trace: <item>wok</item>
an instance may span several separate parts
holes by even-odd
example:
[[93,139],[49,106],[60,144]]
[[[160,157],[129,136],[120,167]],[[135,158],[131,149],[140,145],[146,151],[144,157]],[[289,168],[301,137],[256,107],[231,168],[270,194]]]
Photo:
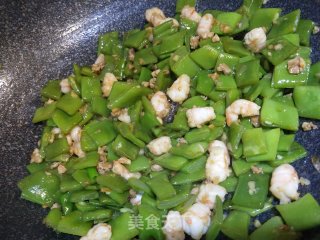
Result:
[[[77,63],[81,65],[91,64],[95,61],[98,35],[111,30],[124,31],[144,25],[144,10],[153,6],[157,6],[164,10],[167,16],[173,16],[175,7],[175,0],[95,0],[91,1],[79,0],[71,0],[67,1],[59,0],[23,0],[19,1],[1,0],[0,5],[0,148],[0,190],[1,194],[0,205],[0,239],[77,239],[79,238],[56,233],[42,224],[42,220],[47,210],[24,200],[20,199],[20,193],[17,187],[17,181],[23,178],[27,173],[25,166],[29,162],[31,152],[36,146],[42,127],[31,123],[32,116],[36,108],[40,106],[40,89],[49,79],[61,79],[69,75],[72,71],[72,64]],[[294,163],[300,176],[311,179],[311,185],[301,187],[299,191],[303,194],[310,191],[316,199],[320,202],[320,176],[311,163],[311,156],[320,156],[320,129],[309,132],[298,131],[297,139],[309,152],[307,157]],[[298,8],[302,9],[302,18],[308,18],[320,24],[320,0],[270,0],[265,7],[281,7],[285,13]],[[234,10],[241,4],[240,0],[235,1],[221,0],[198,0],[198,9],[201,11],[207,8],[212,9]],[[320,34],[312,36],[313,53],[312,58],[313,62],[320,60]],[[304,238],[309,239],[313,237],[320,240],[319,229],[315,229],[306,233]],[[273,212],[271,211],[261,217],[261,221],[265,221]]]

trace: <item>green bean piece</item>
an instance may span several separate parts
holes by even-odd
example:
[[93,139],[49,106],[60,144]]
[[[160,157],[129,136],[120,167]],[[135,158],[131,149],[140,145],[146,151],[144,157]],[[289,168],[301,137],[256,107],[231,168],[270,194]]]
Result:
[[212,31],[220,35],[226,35],[233,34],[234,30],[237,29],[242,18],[242,15],[238,13],[234,12],[222,12],[217,15],[215,24],[213,24]]
[[92,112],[99,115],[106,117],[110,114],[110,110],[107,107],[107,100],[101,96],[93,96],[91,100],[91,102]]
[[173,147],[170,149],[170,153],[187,158],[188,159],[193,159],[199,157],[204,154],[207,151],[208,147],[208,143],[206,142],[196,142],[198,143],[187,144],[183,144],[179,146],[175,147]]
[[213,68],[216,64],[219,54],[219,52],[214,48],[209,45],[206,45],[194,51],[190,54],[191,59],[202,68],[208,70]]
[[59,208],[54,208],[50,210],[48,214],[44,219],[43,223],[47,225],[49,227],[53,228],[55,231],[57,227],[62,216],[62,214]]
[[320,74],[320,62],[316,62],[318,63],[315,63],[311,65],[307,84],[309,86],[319,86]]
[[133,126],[132,124],[128,124],[123,122],[119,123],[116,123],[115,126],[117,130],[121,135],[132,143],[141,148],[143,148],[145,145],[145,143],[136,137],[133,133]]
[[91,190],[81,190],[73,192],[72,192],[70,197],[70,201],[73,202],[79,202],[93,199],[97,199],[99,197],[99,193],[97,191]]
[[60,80],[50,80],[52,81],[48,81],[48,83],[43,87],[41,91],[41,95],[45,97],[50,99],[57,100],[61,97],[62,94],[60,86]]
[[188,199],[184,202],[180,204],[174,208],[173,209],[173,210],[178,211],[182,214],[188,210],[196,201],[197,196],[195,195],[189,195]]
[[275,88],[293,88],[297,86],[304,85],[307,81],[310,69],[310,61],[309,59],[305,59],[306,64],[303,70],[298,74],[290,74],[288,70],[288,61],[285,61],[275,66],[274,73],[272,80],[272,86]]
[[169,179],[165,179],[159,176],[157,177],[155,177],[149,180],[147,183],[150,187],[154,193],[157,197],[157,199],[162,200],[172,197],[176,195],[176,191],[168,180]]
[[121,95],[118,96],[114,99],[110,98],[111,96],[112,91],[111,91],[109,99],[108,108],[112,109],[115,108],[121,108],[128,107],[133,104],[143,96],[151,93],[151,91],[150,89],[145,87],[141,87],[140,85],[136,85],[134,86],[133,86],[125,92],[121,92]]
[[[248,214],[240,211],[234,211],[231,211],[227,217],[223,222],[221,227],[221,231],[227,236],[232,239],[234,239],[243,240],[248,239],[248,232],[250,217]],[[234,230],[237,229],[237,231]]]
[[263,3],[263,0],[244,0],[241,6],[241,7],[236,11],[242,14],[249,16],[247,17],[252,17],[253,14],[260,9]]
[[200,71],[200,67],[191,59],[185,46],[182,46],[173,53],[170,58],[170,65],[171,69],[175,74],[179,76],[183,74],[187,74],[188,76],[192,78],[193,77]]
[[91,222],[84,222],[82,219],[82,213],[79,211],[73,211],[67,215],[62,217],[56,229],[59,232],[75,235],[79,236],[83,236],[86,235],[90,228],[91,228],[92,224]]
[[211,223],[206,234],[206,240],[216,239],[221,229],[221,228],[223,221],[223,208],[221,199],[217,196],[216,198],[214,215],[212,215],[211,219]]
[[162,155],[154,159],[154,162],[159,165],[170,170],[177,171],[179,171],[188,161],[187,159],[183,157],[177,156],[168,153],[163,155]]
[[173,185],[178,185],[190,183],[200,181],[205,179],[206,178],[205,174],[205,170],[203,169],[189,173],[181,172],[177,173],[174,177],[170,178],[172,179],[170,180]]
[[228,138],[230,146],[230,150],[234,152],[235,151],[237,150],[241,140],[242,136],[245,131],[245,127],[242,125],[234,122],[234,123],[231,124],[230,127],[228,134]]
[[128,181],[129,186],[136,191],[139,192],[147,193],[149,196],[153,196],[153,193],[149,186],[145,183],[139,179],[135,178],[130,178]]
[[[161,229],[162,225],[161,212],[155,208],[149,205],[141,205],[138,207],[139,213],[139,214],[142,218],[143,225],[141,230],[140,231],[139,235],[139,239],[144,240],[153,239],[160,240],[164,239],[163,233]],[[154,223],[154,228],[150,228],[149,225],[150,218],[154,219],[153,220],[152,222]]]
[[189,173],[196,172],[200,170],[204,169],[206,164],[207,158],[206,156],[201,156],[197,158],[189,161],[179,170],[182,172]]
[[67,192],[75,191],[80,190],[83,188],[81,184],[77,181],[73,179],[70,175],[66,175],[66,174],[61,176],[60,189],[60,191],[64,193]]
[[86,131],[89,136],[94,140],[97,146],[102,146],[107,144],[114,140],[116,136],[116,133],[113,125],[111,121],[109,120],[104,120],[100,121],[92,121],[84,127],[84,131]]
[[253,129],[249,129],[245,130],[242,136],[243,149],[243,153],[245,157],[249,157],[253,156],[267,153],[268,149],[267,147],[266,138],[263,132],[262,128],[255,128]]
[[318,86],[299,86],[294,88],[293,95],[294,101],[298,111],[299,116],[304,117],[316,119],[320,119],[319,107],[320,99],[320,87]]
[[97,183],[102,186],[105,187],[109,188],[113,191],[115,191],[119,193],[122,193],[128,190],[129,188],[128,184],[127,183],[123,178],[118,175],[111,173],[110,173],[103,175],[99,175],[96,179]]
[[61,130],[61,132],[65,134],[71,131],[71,129],[77,125],[82,119],[82,117],[80,113],[78,112],[71,116],[64,112],[64,111],[57,109],[53,112],[52,118],[54,122]]
[[131,172],[137,172],[144,171],[149,169],[151,165],[151,161],[147,157],[140,155],[142,156],[138,156],[134,161],[132,161],[130,165],[128,165],[127,169]]
[[271,99],[264,99],[261,111],[261,117],[260,122],[265,126],[274,127],[278,127],[286,130],[290,130],[294,131],[298,130],[299,123],[298,112],[296,108],[276,101]]
[[176,114],[172,123],[169,127],[174,130],[179,131],[188,131],[189,129],[189,128],[186,115],[186,110],[188,109],[183,108],[179,108]]
[[127,212],[126,212],[115,218],[115,219],[110,222],[110,224],[112,228],[112,235],[111,240],[129,240],[135,237],[139,234],[139,230],[135,227],[137,226],[132,226],[131,227],[130,222],[132,222],[133,217],[134,216]]
[[197,77],[197,81],[196,90],[197,92],[206,96],[210,96],[209,95],[214,88],[214,83],[211,77],[210,78],[207,71],[202,71],[198,73]]
[[258,60],[251,60],[243,63],[239,63],[236,68],[236,82],[238,87],[243,87],[251,85],[258,83],[259,79],[259,69],[260,65]]
[[101,207],[99,206],[97,206],[88,202],[89,201],[79,201],[81,202],[77,202],[76,201],[75,206],[77,209],[78,210],[82,212],[95,211],[93,210],[101,209]]
[[250,20],[250,25],[249,29],[251,30],[255,28],[262,27],[263,27],[268,31],[270,30],[273,24],[273,22],[277,20],[282,10],[279,8],[261,8],[254,12]]
[[83,104],[82,100],[74,93],[69,93],[71,94],[66,94],[61,97],[57,102],[57,103],[56,107],[62,110],[68,114],[71,115],[75,114]]
[[62,154],[70,152],[69,151],[69,146],[67,141],[66,138],[61,138],[54,141],[54,142],[46,146],[44,150],[45,151],[45,155],[48,160],[52,159]]
[[297,231],[309,229],[320,225],[320,206],[311,194],[307,192],[307,194],[296,201],[291,203],[276,206],[276,208],[280,213],[283,218],[288,225],[293,227]]
[[269,186],[269,182],[270,176],[266,174],[253,174],[249,173],[247,174],[239,175],[239,179],[237,187],[232,199],[233,204],[245,207],[254,208],[262,208],[265,201],[267,197]]
[[56,107],[56,103],[54,102],[55,103],[48,104],[42,107],[38,108],[37,108],[32,120],[33,123],[36,123],[50,119],[55,111]]
[[251,161],[272,161],[276,159],[277,152],[279,140],[280,138],[280,129],[278,128],[270,130],[265,130],[263,133],[266,139],[267,153],[253,156],[247,158],[246,160],[250,162]]
[[30,174],[35,173],[35,172],[47,169],[49,166],[50,165],[46,162],[41,162],[43,163],[31,163],[27,165],[27,169]]
[[85,187],[95,182],[93,181],[95,180],[90,179],[90,177],[89,177],[86,169],[80,169],[78,170],[77,170],[72,173],[72,177],[83,186]]
[[98,166],[97,165],[99,158],[99,154],[96,152],[88,152],[85,157],[81,158],[78,158],[77,161],[75,161],[72,167],[72,169],[76,170],[78,169],[82,169],[92,167]]
[[240,176],[242,174],[246,173],[251,170],[252,170],[253,167],[255,167],[258,169],[262,169],[260,170],[264,173],[272,173],[273,169],[269,164],[258,162],[249,162],[242,160],[239,159],[232,162],[232,166],[233,170],[236,175],[236,176]]
[[177,0],[176,3],[176,13],[180,13],[184,6],[188,5],[194,7],[196,4],[196,0]]
[[280,137],[278,147],[278,149],[276,150],[284,152],[285,151],[289,151],[294,141],[295,135],[293,134],[281,134]]
[[157,203],[155,199],[146,194],[144,194],[142,195],[141,204],[147,205],[146,204],[151,206],[155,208],[157,207]]
[[278,152],[277,155],[276,160],[274,161],[269,162],[270,165],[274,167],[274,166],[278,166],[285,163],[291,163],[306,156],[307,155],[307,151],[299,144],[300,143],[294,142],[291,146],[290,150],[287,152]]
[[102,220],[100,219],[106,220],[111,219],[112,213],[112,211],[108,209],[99,209],[91,211],[83,212],[82,216],[82,220],[85,222],[91,221],[94,220]]
[[113,152],[114,150],[116,154],[120,156],[126,157],[130,159],[135,159],[137,156],[139,152],[139,148],[130,142],[128,141],[120,135],[119,134],[112,144]]
[[81,139],[80,141],[81,145],[81,149],[84,151],[90,151],[97,150],[98,148],[97,144],[96,143],[93,139],[87,132],[88,131],[84,130],[81,133]]
[[189,198],[189,194],[181,193],[178,194],[170,198],[168,198],[164,200],[157,200],[157,208],[160,209],[170,209],[176,207],[180,204],[184,202]]
[[300,19],[300,13],[301,13],[300,9],[295,10],[287,14],[282,16],[277,20],[277,24],[274,24],[270,31],[268,35],[268,38],[273,38],[277,36],[278,36],[295,32],[297,29],[298,24]]
[[190,109],[191,108],[195,106],[198,107],[204,107],[208,106],[208,103],[203,97],[199,96],[196,96],[192,97],[186,100],[181,106],[184,108]]
[[21,191],[21,197],[26,200],[45,206],[50,206],[54,203],[57,191],[59,190],[59,186],[60,182],[58,177],[50,172],[44,171],[39,171],[27,176],[21,180],[18,184],[18,186]]
[[277,65],[281,63],[294,53],[296,53],[299,47],[294,45],[294,44],[287,40],[284,36],[281,36],[267,41],[266,46],[262,51],[263,55],[274,65]]
[[218,184],[221,186],[225,188],[227,192],[234,192],[236,188],[238,182],[238,178],[236,177],[228,177],[226,180]]
[[250,51],[245,48],[242,42],[243,41],[235,40],[231,39],[233,38],[227,37],[220,38],[222,39],[221,40],[223,45],[224,50],[228,53],[240,57],[250,56],[251,55]]
[[65,215],[66,215],[72,212],[73,210],[73,204],[70,200],[71,193],[69,192],[62,194],[60,198],[61,208],[64,216]]

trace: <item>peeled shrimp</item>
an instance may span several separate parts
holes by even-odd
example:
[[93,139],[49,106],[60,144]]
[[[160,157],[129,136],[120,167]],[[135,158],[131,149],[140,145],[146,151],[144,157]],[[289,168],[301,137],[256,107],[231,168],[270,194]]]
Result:
[[175,102],[181,103],[188,98],[188,97],[190,90],[190,78],[188,75],[184,74],[183,74],[176,80],[174,82],[168,90],[167,93],[171,100]]
[[197,197],[197,202],[201,203],[207,206],[211,209],[215,208],[216,196],[219,196],[222,201],[223,202],[227,193],[226,189],[224,187],[211,183],[205,183],[200,186],[200,188],[199,193]]
[[289,164],[283,164],[274,169],[274,170],[272,174],[270,190],[274,196],[278,198],[280,200],[280,204],[283,204],[288,203],[292,200],[294,200],[298,199],[299,195],[298,191],[299,180],[298,175],[294,167]]
[[265,47],[267,38],[264,29],[261,27],[257,28],[255,28],[253,29],[245,35],[244,39],[245,43],[250,50],[254,52],[258,52],[261,50]]
[[194,7],[192,7],[188,5],[187,5],[183,7],[181,11],[181,16],[182,18],[186,18],[193,21],[198,23],[200,21],[201,17],[197,12]]
[[127,180],[133,177],[134,178],[140,178],[141,176],[141,174],[137,172],[138,173],[133,173],[129,172],[129,170],[122,164],[130,165],[132,161],[124,157],[122,157],[115,161],[113,161],[113,165],[112,170],[114,173],[119,175],[125,179]]
[[214,34],[211,30],[214,20],[213,16],[210,14],[205,14],[205,15],[201,17],[197,30],[197,34],[203,39],[210,38],[214,36]]
[[104,77],[101,89],[102,89],[103,96],[108,97],[110,93],[114,83],[117,82],[117,79],[114,74],[110,73],[106,73]]
[[105,223],[99,223],[91,228],[88,232],[86,236],[81,237],[80,240],[110,240],[112,235],[112,229],[110,225]]
[[195,203],[182,215],[183,223],[183,230],[194,239],[200,239],[202,235],[206,233],[210,224],[210,218],[211,212],[208,206],[205,205],[201,203]]
[[162,136],[162,137],[157,138],[151,141],[147,146],[151,153],[158,156],[158,155],[162,155],[162,154],[166,153],[172,148],[171,141],[170,137],[166,136]]
[[183,231],[182,221],[182,217],[178,211],[171,211],[173,210],[169,211],[166,217],[166,218],[163,229],[162,230],[165,235],[167,240],[181,240],[185,239],[185,235]]
[[255,103],[244,99],[239,99],[235,101],[226,109],[226,118],[227,124],[229,127],[232,123],[237,121],[240,114],[243,117],[248,117],[255,116],[259,115],[259,111],[261,107]]
[[170,108],[170,104],[168,101],[166,94],[161,91],[158,91],[153,95],[151,99],[151,103],[156,113],[156,114],[159,118],[163,118],[167,116],[169,112]]
[[189,127],[200,127],[204,124],[214,119],[215,119],[216,116],[213,108],[211,107],[194,107],[192,108],[187,110],[186,113],[187,118]]
[[210,181],[211,181],[215,184],[217,184],[223,181],[230,175],[230,171],[229,167],[230,163],[230,158],[227,147],[226,146],[224,142],[218,140],[214,140],[209,146],[208,151],[209,149],[209,156],[206,163],[206,178]]

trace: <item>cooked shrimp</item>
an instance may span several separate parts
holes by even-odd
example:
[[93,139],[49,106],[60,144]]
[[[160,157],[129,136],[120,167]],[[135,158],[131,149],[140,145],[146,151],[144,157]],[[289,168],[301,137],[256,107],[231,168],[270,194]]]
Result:
[[200,188],[199,193],[197,197],[197,202],[201,203],[207,206],[211,209],[215,208],[216,196],[219,196],[222,201],[223,202],[227,193],[226,189],[223,187],[215,184],[209,183],[205,183],[200,186]]
[[88,232],[86,236],[81,237],[80,240],[110,240],[112,235],[112,228],[109,224],[103,223],[99,223],[91,228]]
[[229,127],[232,123],[237,121],[240,114],[243,117],[248,117],[255,116],[259,115],[259,111],[261,107],[255,103],[244,99],[239,99],[235,101],[231,104],[231,105],[227,107],[226,112],[226,118],[227,124]]
[[41,151],[37,148],[36,147],[32,153],[30,163],[41,163],[43,160],[41,156],[40,152]]
[[141,204],[142,194],[136,194],[130,198],[130,203],[134,206],[142,205]]
[[197,30],[197,34],[203,39],[210,38],[214,36],[214,34],[211,30],[214,20],[213,16],[210,14],[205,14],[205,15],[201,17]]
[[104,54],[99,54],[99,55],[95,62],[92,66],[92,70],[94,73],[98,73],[102,70],[105,65],[105,58]]
[[160,25],[165,18],[166,18],[162,10],[156,7],[152,7],[154,8],[147,9],[145,13],[145,17],[147,21],[151,23],[154,27]]
[[113,165],[112,170],[114,173],[119,175],[125,179],[127,180],[131,178],[140,178],[141,176],[141,174],[137,172],[138,173],[133,173],[129,172],[129,170],[122,164],[130,165],[132,161],[124,157],[122,157],[115,161],[113,161]]
[[230,171],[229,167],[230,163],[230,158],[227,147],[226,146],[224,142],[218,140],[214,140],[209,146],[208,150],[209,152],[210,153],[206,163],[206,178],[211,181],[215,184],[217,184],[223,181],[230,175]]
[[188,98],[188,97],[190,90],[190,78],[188,75],[184,74],[183,74],[176,80],[174,82],[171,86],[167,91],[167,93],[171,100],[175,102],[181,103]]
[[289,164],[283,164],[274,169],[274,170],[272,174],[270,190],[274,196],[278,198],[280,200],[280,204],[283,204],[288,203],[292,200],[294,200],[298,199],[299,195],[298,190],[299,180],[298,175],[294,167]]
[[159,118],[163,118],[167,116],[170,110],[170,104],[168,101],[166,94],[161,91],[158,91],[153,95],[151,99],[151,103],[156,113],[156,114]]
[[78,126],[77,126],[73,128],[70,133],[71,140],[72,140],[70,145],[70,152],[76,155],[81,158],[85,156],[85,152],[81,149],[81,135],[82,129]]
[[181,16],[182,18],[186,18],[193,21],[198,23],[200,21],[201,17],[199,13],[198,14],[194,7],[192,7],[188,5],[187,5],[183,7],[181,11]]
[[162,137],[157,138],[151,141],[147,146],[151,153],[158,156],[158,155],[162,155],[162,154],[166,153],[172,148],[171,141],[170,137],[166,136],[162,136]]
[[258,52],[261,50],[265,47],[267,38],[264,29],[261,27],[257,28],[255,28],[253,29],[245,35],[244,39],[245,43],[250,50],[254,52]]
[[61,92],[67,94],[65,93],[69,93],[71,91],[71,87],[69,83],[68,79],[64,79],[60,81]]
[[206,233],[210,224],[210,218],[211,212],[209,208],[205,205],[201,203],[195,203],[182,215],[183,225],[183,230],[194,239],[200,239],[202,235]]
[[114,74],[110,73],[106,73],[104,77],[101,89],[102,89],[103,96],[108,97],[110,93],[114,83],[118,81]]
[[117,117],[119,121],[127,123],[130,123],[131,121],[131,120],[130,116],[128,112],[128,108],[118,109],[117,107],[116,109],[112,109],[112,113],[110,114],[114,117]]
[[192,108],[187,110],[186,113],[187,118],[189,127],[197,127],[199,128],[204,124],[214,119],[215,119],[216,116],[213,108],[211,107],[194,107]]
[[171,211],[173,210],[169,211],[166,217],[166,219],[163,227],[162,230],[165,235],[167,240],[181,240],[185,239],[185,235],[183,231],[182,221],[182,217],[178,211]]

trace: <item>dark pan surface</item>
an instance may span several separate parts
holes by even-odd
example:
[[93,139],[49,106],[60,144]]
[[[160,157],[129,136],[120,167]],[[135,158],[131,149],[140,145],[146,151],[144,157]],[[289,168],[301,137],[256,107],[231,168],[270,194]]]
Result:
[[[157,6],[163,9],[168,16],[172,16],[174,12],[175,0],[117,0],[113,1],[57,0],[24,0],[20,1],[0,0],[0,146],[0,190],[1,194],[0,205],[0,239],[79,239],[61,234],[57,234],[43,225],[42,220],[47,210],[43,209],[39,206],[21,199],[16,183],[27,174],[25,166],[29,161],[30,155],[38,140],[42,125],[32,125],[31,119],[36,107],[40,106],[39,90],[50,79],[61,79],[71,73],[73,63],[83,64],[92,64],[96,57],[95,53],[98,35],[111,30],[125,31],[135,27],[141,27],[144,22],[144,11],[153,6]],[[308,156],[294,164],[297,168],[300,176],[310,179],[312,185],[300,187],[300,193],[311,192],[320,202],[320,175],[311,164],[310,156],[320,156],[320,130],[309,132],[301,132],[297,133],[297,139],[309,152]],[[320,24],[320,0],[270,0],[266,6],[283,8],[285,13],[301,7],[303,18],[309,18]],[[215,9],[233,10],[240,5],[240,1],[216,0],[203,0],[198,2],[198,9],[203,10],[207,8]],[[312,36],[313,48],[313,62],[320,60],[320,35]],[[319,231],[315,230],[310,234],[315,237],[314,233]],[[265,221],[266,215],[261,220]]]

